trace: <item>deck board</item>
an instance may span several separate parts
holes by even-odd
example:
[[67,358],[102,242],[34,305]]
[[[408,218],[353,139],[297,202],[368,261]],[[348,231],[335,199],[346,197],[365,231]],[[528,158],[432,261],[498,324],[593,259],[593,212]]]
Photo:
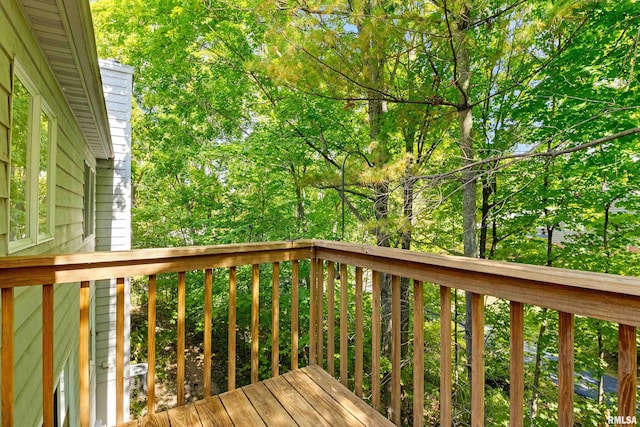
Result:
[[313,365],[284,374],[270,379],[202,400],[198,402],[140,419],[137,425],[135,421],[126,426],[173,427],[202,427],[219,426],[223,427],[240,426],[338,426],[342,427],[383,426],[393,426],[390,422],[318,366]]
[[195,406],[192,404],[188,405],[174,408],[167,411],[169,419],[170,419],[171,427],[185,427],[198,426],[201,422]]
[[243,391],[249,399],[258,413],[259,413],[264,421],[269,424],[273,423],[282,426],[297,426],[297,424],[291,416],[278,400],[263,383],[257,383],[255,385],[243,388]]
[[287,373],[282,376],[313,406],[316,411],[320,414],[332,425],[341,425],[345,424],[349,425],[360,426],[364,425],[358,419],[341,405],[321,387],[312,380],[310,376],[293,373]]
[[159,414],[149,415],[144,417],[139,420],[139,427],[170,427],[170,424],[167,412],[157,413]]
[[266,425],[243,391],[240,389],[235,391],[224,393],[219,396],[226,410],[232,421],[236,424],[236,420],[243,420],[248,425],[260,427]]
[[365,425],[370,426],[395,426],[390,421],[359,398],[317,365],[312,365],[301,371],[310,377],[342,406],[346,409]]
[[311,404],[302,396],[282,377],[274,377],[263,382],[279,402],[284,406],[294,419],[298,425],[317,426],[330,426],[329,422],[317,412]]
[[230,418],[218,396],[214,396],[207,399],[196,402],[195,406],[203,425],[214,427],[234,427],[233,423]]

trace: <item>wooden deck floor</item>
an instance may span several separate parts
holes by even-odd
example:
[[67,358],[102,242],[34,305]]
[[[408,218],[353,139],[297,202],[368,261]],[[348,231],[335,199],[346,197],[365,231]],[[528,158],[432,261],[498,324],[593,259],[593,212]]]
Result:
[[342,385],[318,366],[308,366],[270,379],[188,405],[124,424],[125,427],[144,426],[172,427],[217,426],[346,426],[394,426],[389,421]]

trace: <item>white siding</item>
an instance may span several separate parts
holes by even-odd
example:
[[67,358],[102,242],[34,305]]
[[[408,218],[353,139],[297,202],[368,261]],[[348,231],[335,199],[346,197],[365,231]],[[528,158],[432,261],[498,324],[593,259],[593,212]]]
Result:
[[[100,61],[101,69],[115,156],[113,160],[97,160],[96,197],[96,250],[103,251],[127,250],[131,248],[131,126],[132,68],[110,61]],[[97,384],[96,417],[108,426],[115,425],[115,281],[101,281],[96,283],[96,348]],[[129,284],[127,279],[125,287],[125,387],[128,391],[129,363],[129,333],[130,327],[129,306]],[[128,413],[129,401],[125,398],[125,413]]]

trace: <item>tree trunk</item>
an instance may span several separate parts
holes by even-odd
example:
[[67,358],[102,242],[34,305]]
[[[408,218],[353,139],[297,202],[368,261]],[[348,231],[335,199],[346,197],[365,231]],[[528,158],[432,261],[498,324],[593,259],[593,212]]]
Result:
[[[407,250],[411,250],[412,237],[413,215],[414,189],[413,166],[412,156],[414,147],[414,135],[411,133],[405,137],[405,152],[407,159],[403,181],[403,221],[401,224],[401,248]],[[410,305],[409,298],[410,280],[402,276],[401,281],[401,296],[402,300],[401,309],[401,339],[402,345],[401,350],[401,354],[403,358],[408,354]]]
[[487,237],[489,225],[489,213],[491,209],[490,198],[493,192],[493,185],[490,177],[487,177],[482,180],[482,190],[481,213],[481,226],[480,233],[479,254],[479,258],[486,259],[486,254],[488,241]]
[[[383,165],[388,159],[386,141],[382,141],[380,133],[384,111],[384,104],[379,92],[374,90],[368,90],[369,138],[373,147],[372,157],[376,165]],[[386,181],[373,185],[374,197],[374,212],[376,223],[374,231],[377,246],[384,247],[390,247],[390,238],[388,226],[389,208],[389,183]],[[391,360],[391,275],[381,272],[381,354]],[[371,40],[372,47],[367,58],[371,88],[383,88],[383,72],[384,61],[375,50],[375,40]],[[382,401],[383,407],[388,408],[391,394],[390,381],[383,386]]]
[[604,215],[605,213],[603,228],[603,246],[605,257],[605,264],[604,273],[610,273],[611,253],[609,243],[609,234],[610,212],[611,208],[614,202],[612,201],[605,203],[604,208]]
[[[455,37],[457,52],[456,65],[458,73],[457,77],[458,99],[458,115],[460,138],[460,146],[463,166],[473,163],[475,159],[474,141],[472,133],[473,129],[473,117],[470,96],[470,62],[467,37],[467,32],[470,27],[470,8],[466,6],[458,19],[458,30]],[[476,216],[477,202],[476,188],[477,184],[476,171],[472,168],[467,168],[462,174],[462,187],[463,201],[462,205],[463,227],[464,256],[474,258],[478,257],[477,236],[477,220]],[[466,303],[465,336],[467,360],[467,368],[469,379],[469,386],[471,389],[471,362],[472,346],[471,333],[472,329],[471,302],[471,292],[465,292]]]
[[[536,345],[536,357],[534,371],[533,387],[530,408],[530,424],[532,427],[538,410],[539,386],[542,367],[541,362],[545,349],[541,344],[546,332],[547,322],[547,308],[542,308],[542,319],[539,330],[538,339]],[[553,266],[553,236],[556,224],[550,223],[545,224],[546,236],[546,266]],[[546,163],[544,170],[543,186],[544,190],[543,205],[547,207],[548,203],[547,192],[550,184],[549,177],[549,169],[550,165]],[[544,211],[545,219],[548,219],[548,211],[545,207]]]
[[297,210],[296,214],[297,230],[298,235],[305,234],[305,225],[304,227],[305,219],[305,215],[304,200],[303,191],[299,184],[296,184],[295,192],[296,194],[296,200]]
[[599,359],[601,372],[598,379],[598,392],[597,401],[599,405],[602,405],[604,400],[604,369],[603,371],[604,364],[604,350],[603,339],[602,322],[598,321],[597,322],[598,355]]
[[[611,255],[609,245],[609,238],[608,231],[610,219],[610,210],[613,202],[607,202],[604,206],[604,212],[605,214],[603,226],[603,247],[606,259],[604,272],[609,274],[610,266],[610,259]],[[604,360],[605,356],[604,351],[603,336],[603,332],[602,330],[603,326],[601,321],[597,321],[597,327],[598,349],[598,355],[601,369],[604,365]],[[597,400],[599,405],[602,405],[604,400],[604,372],[603,370],[598,379],[598,393]]]
[[541,373],[541,363],[544,352],[544,348],[541,344],[543,338],[546,332],[547,322],[547,309],[543,307],[542,312],[542,322],[541,320],[536,347],[536,353],[533,378],[532,396],[530,406],[530,426],[534,426],[534,421],[537,415],[539,394],[539,388]]
[[495,253],[497,249],[498,240],[497,233],[497,222],[495,218],[494,218],[492,222],[492,241],[491,248],[489,254],[489,259],[494,259],[495,257]]
[[291,238],[297,238],[305,233],[305,215],[304,196],[303,189],[300,183],[300,179],[296,171],[295,165],[292,162],[289,167],[294,183],[295,190],[296,204],[296,236],[291,236]]

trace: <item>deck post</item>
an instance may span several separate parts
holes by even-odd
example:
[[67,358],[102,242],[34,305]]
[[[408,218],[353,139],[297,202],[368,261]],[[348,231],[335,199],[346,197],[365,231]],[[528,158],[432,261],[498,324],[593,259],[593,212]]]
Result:
[[309,338],[309,358],[311,364],[317,364],[317,359],[316,355],[317,349],[316,334],[317,320],[316,313],[317,295],[317,282],[316,271],[317,263],[314,249],[310,263],[310,284],[309,282],[310,290],[310,301],[309,305],[310,315]]
[[401,333],[401,288],[401,277],[394,275],[392,277],[392,342],[391,349],[392,355],[391,406],[389,411],[390,419],[397,426],[401,426]]
[[298,369],[298,353],[299,331],[299,318],[298,320],[299,312],[299,260],[292,260],[292,297],[291,316],[291,370],[295,370]]
[[235,389],[236,372],[236,299],[237,277],[236,267],[229,267],[229,285],[228,332],[228,390],[230,391]]
[[204,335],[203,339],[204,347],[203,380],[204,384],[204,394],[205,398],[211,396],[211,353],[212,317],[212,293],[213,273],[213,269],[205,269],[204,304]]
[[251,296],[251,384],[259,382],[259,285],[260,275],[259,264],[253,264],[252,269]]
[[327,282],[327,337],[327,371],[332,377],[335,373],[335,265],[332,261],[328,263]]
[[277,262],[272,263],[272,326],[271,359],[272,376],[274,377],[279,375],[279,298],[280,264]]
[[510,426],[515,427],[519,427],[523,426],[524,420],[524,414],[523,410],[524,404],[524,315],[523,304],[518,302],[510,301],[510,344],[511,348],[510,361]]
[[317,356],[318,364],[322,366],[324,358],[324,352],[323,348],[324,340],[323,336],[324,322],[324,312],[323,308],[324,290],[324,261],[321,259],[316,259],[316,272],[317,294],[316,292],[317,302],[316,306],[317,313],[316,317],[317,321]]
[[155,342],[156,324],[156,290],[157,280],[156,275],[150,275],[148,278],[148,329],[147,333],[148,338],[147,345],[148,364],[147,383],[147,408],[148,414],[155,414],[155,382],[156,346]]
[[558,341],[558,422],[560,427],[572,427],[574,424],[573,408],[574,388],[574,314],[563,312],[559,312]]
[[[42,370],[43,374],[42,379],[43,405],[43,427],[54,427],[54,320],[54,289],[52,284],[42,285]],[[85,319],[82,305],[84,301],[82,299],[84,294],[81,290],[80,313],[80,347],[79,352],[81,365],[83,361],[83,335],[85,323],[88,325],[88,306],[86,314],[87,318]],[[81,367],[80,375],[81,387],[81,393],[80,397],[81,405],[81,418],[84,413],[84,409],[83,404],[87,404],[88,410],[88,402],[84,402],[82,392],[88,392],[88,387],[84,390],[82,366]]]
[[414,292],[414,305],[413,309],[414,323],[414,337],[413,354],[414,358],[413,362],[414,378],[413,422],[413,427],[422,427],[424,422],[423,408],[424,404],[424,302],[423,285],[421,281],[413,280]]
[[481,427],[485,425],[485,417],[484,384],[485,380],[484,369],[484,296],[473,292],[472,297],[472,358],[471,362],[472,368],[471,401],[471,425],[474,427]]
[[[79,352],[80,406],[80,423],[81,427],[89,427],[90,423],[90,356],[89,352],[90,344],[90,282],[82,281],[80,288],[80,309]],[[53,398],[53,383],[52,381],[50,392]],[[53,342],[49,351],[53,356]],[[50,315],[50,318],[53,323],[53,310]],[[53,374],[53,362],[51,368]],[[53,297],[53,291],[51,296]]]
[[125,396],[124,389],[124,343],[125,303],[125,279],[121,277],[116,279],[116,394],[116,423],[121,424],[124,420],[124,400]]
[[2,300],[2,378],[1,393],[2,401],[1,405],[2,411],[2,427],[13,427],[14,423],[14,288],[4,288],[1,290]]
[[452,330],[451,323],[452,319],[451,308],[451,288],[440,286],[440,317],[441,321],[440,330],[440,337],[441,341],[440,350],[440,426],[450,426],[452,419],[452,375],[451,358],[452,336]]
[[619,398],[618,409],[618,416],[629,417],[636,416],[637,370],[637,361],[636,328],[619,323],[618,348],[618,394]]
[[346,387],[348,383],[348,351],[347,347],[348,341],[348,317],[347,313],[348,295],[348,273],[346,264],[342,263],[340,266],[340,382]]
[[372,382],[371,387],[372,399],[371,397],[373,409],[380,410],[381,405],[380,398],[380,391],[381,385],[380,378],[381,364],[380,366],[381,343],[381,274],[377,271],[373,271],[372,274],[372,357]]

